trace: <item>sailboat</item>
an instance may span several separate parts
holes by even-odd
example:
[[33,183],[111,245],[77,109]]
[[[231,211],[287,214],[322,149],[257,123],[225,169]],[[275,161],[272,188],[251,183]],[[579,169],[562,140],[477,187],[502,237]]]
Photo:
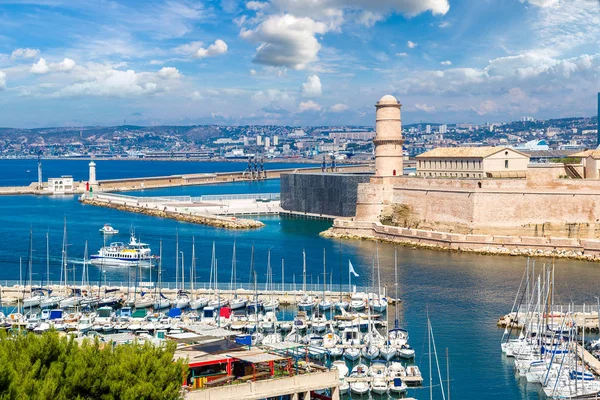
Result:
[[304,294],[300,300],[297,305],[299,311],[306,311],[304,312],[312,311],[315,306],[315,302],[311,295],[306,294],[306,256],[304,248],[303,250],[303,285],[302,290]]
[[[82,300],[81,293],[81,289],[77,290],[73,287],[71,295],[63,299],[58,303],[61,308],[75,307],[80,304]],[[84,254],[83,268],[82,275],[82,288],[84,287],[86,280],[87,270],[88,266],[88,243],[89,242],[85,241]],[[49,262],[47,262],[47,269],[49,269]],[[49,258],[47,253],[47,259]]]
[[266,292],[270,293],[270,297],[263,305],[263,309],[266,311],[276,311],[279,306],[279,300],[274,297],[272,278],[272,272],[270,260],[271,260],[271,254],[269,249],[268,253],[267,274],[267,283]]
[[195,239],[193,236],[192,249],[192,260],[190,274],[191,292],[192,296],[189,307],[194,310],[203,308],[208,305],[208,298],[202,296],[198,297],[194,292],[194,286],[196,279],[196,268],[195,245]]
[[377,297],[370,300],[370,305],[374,312],[382,313],[387,310],[388,302],[386,297],[382,297],[381,291],[380,270],[380,266],[378,246],[377,244],[376,249],[377,270],[378,282],[378,288]]
[[237,296],[237,275],[236,271],[237,267],[236,258],[236,241],[234,241],[233,250],[232,260],[231,287],[230,289],[234,292],[234,298],[230,302],[230,306],[231,310],[244,309],[247,304],[247,300]]
[[318,304],[318,308],[322,311],[326,311],[330,310],[332,306],[332,302],[326,298],[325,291],[326,293],[326,280],[327,282],[326,275],[326,251],[327,250],[323,249],[323,290],[322,299]]
[[[339,310],[339,311],[343,310],[347,310],[349,306],[349,303],[343,300],[342,281],[342,251],[341,242],[340,240],[339,253],[339,267],[340,271],[339,278],[339,292],[340,296],[339,301],[335,303],[335,309]],[[350,287],[349,290],[351,290]],[[350,275],[350,270],[349,273]]]
[[190,304],[190,300],[185,289],[185,273],[184,254],[185,253],[181,252],[181,287],[178,292],[178,294],[175,302],[177,308],[182,309],[187,308]]
[[29,252],[28,259],[29,284],[30,290],[30,295],[28,298],[24,298],[23,303],[23,308],[31,308],[40,306],[41,301],[45,299],[45,296],[39,287],[37,291],[33,288],[32,272],[33,260],[33,255],[32,243],[33,239],[32,232],[32,228],[30,228]]
[[[67,242],[67,233],[66,216],[64,219],[63,241],[62,250],[62,268],[63,268],[61,273],[64,277],[64,287],[66,292],[68,285],[68,273]],[[52,308],[58,306],[61,300],[65,298],[62,296],[51,296],[51,290],[48,289],[47,293],[47,297],[40,302],[40,308]],[[48,241],[47,246],[48,248]]]
[[[247,312],[250,314],[257,314],[262,309],[263,305],[263,301],[259,299],[257,294],[254,295],[254,300],[247,302]],[[254,263],[254,244],[252,244],[251,254],[250,267],[250,279],[254,279],[253,278],[255,274]],[[256,286],[255,291],[256,293]]]
[[171,301],[162,294],[162,240],[160,241],[159,258],[157,272],[157,294],[155,290],[154,302],[152,306],[155,310],[159,310],[171,307]]

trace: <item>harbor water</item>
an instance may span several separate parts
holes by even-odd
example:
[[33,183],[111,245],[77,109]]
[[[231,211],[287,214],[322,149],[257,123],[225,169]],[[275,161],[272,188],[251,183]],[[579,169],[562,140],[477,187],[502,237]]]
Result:
[[[259,281],[266,281],[267,254],[270,249],[274,284],[282,282],[281,259],[285,258],[285,283],[302,282],[302,250],[306,250],[308,283],[322,283],[323,248],[327,256],[327,272],[332,272],[334,285],[340,281],[340,247],[341,251],[341,277],[345,285],[348,281],[348,259],[360,276],[352,282],[363,287],[371,284],[372,264],[377,244],[367,241],[339,241],[320,237],[319,233],[330,225],[329,221],[275,217],[259,218],[267,225],[260,230],[231,231],[79,204],[75,196],[0,196],[0,263],[0,281],[19,280],[19,257],[23,258],[23,275],[27,265],[30,228],[33,232],[33,279],[37,284],[45,281],[46,232],[49,236],[51,259],[50,281],[60,281],[60,265],[64,217],[67,221],[69,266],[79,282],[85,241],[93,253],[103,245],[103,239],[98,230],[105,223],[110,223],[122,233],[113,240],[127,241],[130,228],[157,253],[161,239],[163,244],[163,280],[175,281],[175,235],[179,235],[179,250],[184,252],[188,269],[193,236],[196,243],[197,281],[208,281],[212,247],[215,241],[220,282],[230,282],[233,241],[237,247],[237,275],[240,282],[248,282],[252,246]],[[400,305],[400,324],[410,332],[410,342],[417,355],[416,361],[424,375],[424,388],[429,384],[426,317],[429,313],[433,328],[442,372],[445,376],[445,355],[448,348],[452,398],[464,400],[487,399],[545,399],[538,385],[529,385],[515,376],[512,363],[500,354],[502,330],[496,327],[497,319],[510,311],[526,262],[524,258],[475,255],[398,247],[398,277]],[[599,295],[598,276],[600,265],[559,259],[556,263],[556,303],[596,304],[594,296]],[[274,192],[279,190],[278,180],[143,191],[144,195],[183,195]],[[394,245],[379,244],[381,282],[394,297]],[[106,269],[106,280],[113,283],[128,282],[128,270]],[[422,399],[429,397],[429,389],[409,390],[409,395]],[[150,163],[135,161],[137,168],[130,176],[141,176]],[[97,267],[90,266],[90,280],[97,282],[101,274]],[[3,167],[0,180],[8,185],[10,171]],[[70,161],[63,161],[66,175],[81,173],[68,170]],[[205,163],[202,167],[206,172],[214,170],[215,163]],[[117,170],[121,161],[102,161]],[[442,399],[436,386],[433,398]],[[541,264],[552,260],[537,260]]]

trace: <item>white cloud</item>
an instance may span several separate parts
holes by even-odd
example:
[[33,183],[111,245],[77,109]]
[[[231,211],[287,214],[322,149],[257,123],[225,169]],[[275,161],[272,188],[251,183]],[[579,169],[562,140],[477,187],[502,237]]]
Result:
[[447,13],[449,9],[449,4],[448,0],[312,0],[308,1],[290,0],[272,0],[272,4],[277,10],[290,13],[297,16],[313,18],[330,23],[332,27],[336,24],[340,24],[344,19],[344,15],[351,17],[356,16],[359,22],[370,24],[383,19],[385,15],[392,13],[399,13],[411,17],[430,10],[435,15],[443,15]]
[[345,104],[341,103],[338,103],[330,107],[330,111],[335,113],[347,111],[349,108],[349,106]]
[[151,94],[156,92],[157,86],[155,82],[147,82],[142,85],[139,81],[139,75],[132,70],[123,71],[117,70],[113,70],[103,79],[96,79],[98,80],[72,84],[62,89],[55,95],[58,97],[68,97],[85,95],[92,96],[115,97],[122,97],[135,96],[145,94]]
[[251,76],[255,76],[257,75],[257,71],[254,69],[250,69],[250,74]]
[[226,53],[228,49],[228,45],[222,39],[218,39],[207,48],[202,47],[204,46],[203,42],[192,42],[188,44],[181,45],[175,48],[175,51],[178,53],[187,55],[192,56],[196,58],[202,58],[216,56],[221,55]]
[[305,102],[301,102],[298,107],[298,112],[301,113],[309,111],[319,111],[323,108],[319,104],[311,100]]
[[448,60],[444,61],[443,61],[439,64],[446,66],[448,66],[452,64],[452,62]]
[[308,77],[306,82],[302,84],[301,92],[304,97],[320,97],[322,94],[322,85],[320,79],[317,75],[312,75]]
[[49,67],[45,59],[44,58],[40,58],[38,62],[33,64],[30,69],[31,74],[32,73],[39,74],[44,74],[48,72],[49,72]]
[[56,69],[60,71],[67,72],[72,71],[76,64],[75,61],[69,58],[64,58],[64,60],[56,65]]
[[429,113],[433,112],[437,109],[433,106],[430,106],[426,104],[415,104],[415,108],[422,111]]
[[20,48],[15,50],[11,53],[11,60],[24,59],[33,59],[37,57],[40,53],[39,49],[24,48]]
[[452,26],[452,23],[448,21],[443,21],[438,24],[438,27],[443,29]]
[[572,54],[570,50],[586,45],[591,49],[597,48],[598,39],[600,35],[600,8],[597,1],[588,0],[542,1],[531,2],[540,7],[527,13],[529,18],[527,22],[531,27],[533,37],[532,41],[539,51],[552,56],[559,56],[563,54]]
[[259,44],[254,59],[256,63],[279,67],[287,67],[299,70],[304,69],[310,63],[316,60],[321,46],[315,36],[317,34],[324,34],[328,30],[325,24],[313,20],[309,18],[298,18],[292,15],[272,15],[253,30],[242,29],[240,36],[245,39]]
[[6,89],[6,73],[2,71],[0,71],[0,91]]
[[497,111],[498,107],[496,102],[492,100],[486,100],[480,103],[480,104],[475,110],[479,115],[483,115],[491,113]]
[[418,46],[418,44],[409,40],[408,42],[407,40],[407,46],[412,49]]
[[528,3],[533,5],[536,6],[544,8],[557,6],[559,4],[559,0],[520,0],[521,3]]
[[189,98],[196,101],[204,99],[203,98],[203,97],[199,91],[193,91],[189,96]]
[[268,2],[254,1],[248,1],[246,4],[246,8],[249,10],[257,11],[261,11],[269,7],[269,3]]
[[273,106],[290,110],[292,109],[295,103],[294,97],[287,93],[276,89],[269,89],[267,90],[262,90],[255,93],[251,98],[252,101],[260,107]]
[[173,67],[163,67],[158,71],[157,75],[161,77],[161,78],[172,79],[176,79],[181,77],[181,75],[177,68]]
[[78,69],[75,78],[76,82],[65,86],[52,94],[51,97],[72,97],[87,96],[110,97],[131,97],[155,94],[169,89],[164,81],[164,78],[157,73],[143,72],[138,73],[133,70],[121,70],[114,66],[102,64],[89,64],[84,67]]
[[404,57],[408,55],[408,53],[404,52],[398,52],[400,53],[396,53],[395,55],[400,57]]
[[228,48],[227,43],[222,40],[218,39],[206,49],[201,48],[196,52],[195,56],[199,58],[209,57],[224,54],[227,52]]

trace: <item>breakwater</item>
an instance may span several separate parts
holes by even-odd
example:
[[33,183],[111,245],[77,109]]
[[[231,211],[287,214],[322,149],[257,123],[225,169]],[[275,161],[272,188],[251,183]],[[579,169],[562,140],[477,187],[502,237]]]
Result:
[[496,255],[548,257],[571,259],[586,261],[600,262],[600,240],[552,237],[539,237],[478,235],[469,235],[389,226],[378,223],[356,221],[349,219],[336,219],[332,228],[320,233],[325,237],[351,239],[362,239],[384,241],[419,248],[448,251],[457,251],[488,255]]
[[165,208],[163,209],[145,207],[141,205],[120,204],[82,195],[79,201],[84,204],[110,208],[128,212],[138,213],[160,218],[167,218],[179,221],[205,225],[221,228],[232,229],[254,229],[263,227],[264,223],[254,220],[231,217],[214,216],[193,214],[187,214],[176,211],[170,211]]

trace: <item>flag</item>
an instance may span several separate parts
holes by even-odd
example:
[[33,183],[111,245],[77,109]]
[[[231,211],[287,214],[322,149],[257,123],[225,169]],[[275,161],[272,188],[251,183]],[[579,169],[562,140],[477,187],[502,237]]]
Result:
[[352,264],[350,260],[349,261],[349,273],[352,273],[355,277],[359,277],[359,274],[356,273]]

